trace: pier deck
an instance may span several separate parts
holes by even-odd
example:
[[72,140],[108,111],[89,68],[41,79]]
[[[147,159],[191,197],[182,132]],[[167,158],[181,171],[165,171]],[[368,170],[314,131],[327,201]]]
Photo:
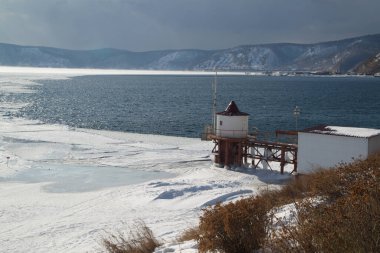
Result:
[[280,162],[280,168],[282,175],[286,164],[293,164],[294,166],[291,173],[297,172],[297,159],[298,147],[296,144],[259,140],[254,136],[249,136],[245,138],[240,138],[236,139],[232,138],[225,138],[217,136],[213,134],[209,134],[207,138],[215,143],[212,153],[215,155],[215,163],[223,165],[227,165],[232,164],[240,166],[244,163],[247,164],[251,163],[253,168],[257,168],[258,164],[266,165],[271,169],[269,162]]

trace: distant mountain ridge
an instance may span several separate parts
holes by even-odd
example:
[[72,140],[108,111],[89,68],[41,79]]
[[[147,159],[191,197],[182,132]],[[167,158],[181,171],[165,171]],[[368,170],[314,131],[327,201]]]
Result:
[[335,41],[310,44],[299,44],[283,43],[239,46],[233,48],[218,50],[198,50],[194,49],[174,50],[162,50],[142,52],[134,52],[126,50],[115,49],[71,50],[47,47],[27,46],[22,46],[0,43],[0,65],[7,66],[58,67],[75,68],[136,69],[173,70],[209,70],[250,71],[296,71],[342,73],[366,73],[366,64],[380,53],[380,34],[376,34]]

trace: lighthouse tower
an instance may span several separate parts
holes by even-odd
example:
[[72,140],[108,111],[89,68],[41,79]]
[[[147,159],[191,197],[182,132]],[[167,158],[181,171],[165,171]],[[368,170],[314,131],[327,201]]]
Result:
[[216,113],[216,117],[215,128],[213,139],[215,144],[213,151],[215,159],[214,160],[215,164],[228,168],[232,166],[241,166],[243,161],[243,157],[246,157],[247,147],[248,126],[248,122],[249,114],[240,111],[234,101],[231,101],[225,110],[221,112]]

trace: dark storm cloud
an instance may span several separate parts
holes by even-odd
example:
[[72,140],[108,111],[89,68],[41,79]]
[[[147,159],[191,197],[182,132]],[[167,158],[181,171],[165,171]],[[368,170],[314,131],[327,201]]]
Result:
[[42,45],[75,49],[108,47],[121,48],[140,51],[171,48],[202,48],[209,49],[230,47],[243,44],[253,44],[273,42],[289,42],[306,43],[344,38],[367,34],[379,33],[380,16],[377,12],[380,8],[380,1],[376,0],[31,0],[0,0],[0,41],[19,44]]

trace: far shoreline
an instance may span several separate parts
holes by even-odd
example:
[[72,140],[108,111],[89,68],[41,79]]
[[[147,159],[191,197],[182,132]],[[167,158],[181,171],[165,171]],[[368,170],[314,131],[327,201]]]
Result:
[[372,75],[346,74],[323,74],[311,72],[283,71],[228,71],[224,70],[220,71],[218,70],[214,71],[208,70],[152,70],[130,69],[106,69],[84,68],[64,68],[42,67],[31,67],[9,66],[0,66],[0,74],[37,74],[74,76],[79,75],[118,75],[141,76],[215,76],[216,74],[219,76],[230,76],[275,77],[361,77],[359,78],[368,77],[370,78],[378,76]]

